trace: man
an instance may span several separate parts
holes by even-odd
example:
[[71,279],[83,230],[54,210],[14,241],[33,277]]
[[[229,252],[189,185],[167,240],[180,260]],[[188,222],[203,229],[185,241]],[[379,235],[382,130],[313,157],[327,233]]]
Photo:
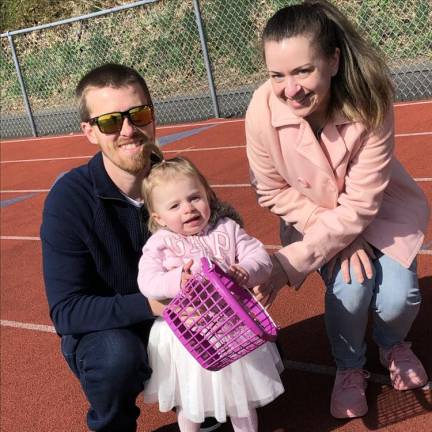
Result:
[[[136,399],[151,373],[146,352],[147,337],[155,315],[161,314],[164,305],[155,303],[150,308],[146,298],[138,291],[137,280],[138,263],[143,245],[150,236],[147,226],[148,215],[141,203],[140,187],[142,180],[149,172],[152,162],[160,160],[162,155],[155,143],[155,130],[154,113],[149,91],[143,78],[133,69],[118,64],[106,64],[91,71],[82,78],[76,90],[83,133],[91,143],[99,145],[101,151],[85,165],[72,170],[57,181],[46,199],[41,230],[44,277],[51,318],[61,339],[62,352],[70,367],[79,380],[90,405],[87,417],[88,428],[95,431],[135,432],[140,411],[136,404]],[[208,423],[201,430],[214,430],[220,425],[210,418]]]

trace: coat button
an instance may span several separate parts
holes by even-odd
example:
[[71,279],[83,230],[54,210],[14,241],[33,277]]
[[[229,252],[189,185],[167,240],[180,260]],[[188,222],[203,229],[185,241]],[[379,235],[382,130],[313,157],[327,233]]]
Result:
[[310,185],[307,181],[302,178],[299,177],[297,180],[300,185],[306,188],[309,188],[310,186]]

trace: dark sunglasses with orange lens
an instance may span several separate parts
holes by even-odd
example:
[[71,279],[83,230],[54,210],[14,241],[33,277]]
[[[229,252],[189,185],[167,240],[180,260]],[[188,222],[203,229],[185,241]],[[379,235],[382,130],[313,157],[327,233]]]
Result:
[[127,117],[132,124],[138,127],[142,127],[147,125],[154,121],[154,109],[152,105],[143,105],[135,107],[123,112],[114,112],[105,114],[89,119],[88,124],[92,125],[96,124],[101,132],[106,134],[110,134],[118,132],[122,129],[124,118]]

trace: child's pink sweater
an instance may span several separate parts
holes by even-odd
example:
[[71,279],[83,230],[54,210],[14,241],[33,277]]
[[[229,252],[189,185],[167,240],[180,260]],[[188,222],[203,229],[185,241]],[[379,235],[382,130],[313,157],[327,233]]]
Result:
[[180,289],[182,268],[184,264],[193,259],[192,273],[199,271],[199,262],[201,257],[208,257],[227,266],[236,263],[240,265],[248,272],[249,276],[247,287],[253,287],[266,281],[270,275],[272,268],[271,260],[260,241],[250,236],[234,221],[228,218],[221,218],[215,226],[208,226],[202,233],[191,236],[185,236],[174,233],[166,229],[161,229],[152,235],[143,248],[143,254],[139,262],[138,284],[141,292],[148,298],[161,299],[174,297]]

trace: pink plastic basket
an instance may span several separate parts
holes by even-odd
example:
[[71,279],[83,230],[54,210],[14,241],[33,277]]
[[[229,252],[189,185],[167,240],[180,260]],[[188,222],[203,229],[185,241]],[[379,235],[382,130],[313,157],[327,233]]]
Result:
[[202,272],[195,275],[168,305],[163,312],[163,316],[169,326],[181,342],[197,361],[206,369],[214,371],[219,370],[247,354],[260,346],[267,341],[275,341],[277,334],[278,328],[262,306],[247,289],[239,286],[218,266],[205,257],[201,259]]

